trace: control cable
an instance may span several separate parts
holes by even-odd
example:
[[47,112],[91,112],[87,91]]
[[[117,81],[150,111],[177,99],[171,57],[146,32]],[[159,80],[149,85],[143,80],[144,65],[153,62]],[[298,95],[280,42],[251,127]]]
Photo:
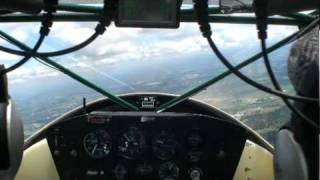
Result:
[[[198,19],[198,23],[203,36],[206,38],[211,48],[216,55],[223,64],[234,74],[248,84],[249,84],[254,87],[265,92],[278,96],[282,98],[295,100],[298,101],[309,103],[316,103],[320,104],[318,99],[308,97],[291,95],[284,93],[278,90],[274,90],[259,83],[251,79],[233,67],[233,66],[224,56],[217,47],[211,37],[212,33],[210,25],[208,19],[208,0],[194,0],[194,7]],[[314,127],[313,123],[311,125]]]
[[33,53],[37,52],[38,48],[39,49],[45,38],[50,32],[50,28],[52,27],[53,21],[53,14],[56,10],[55,7],[57,3],[57,1],[55,0],[46,0],[45,3],[45,7],[44,9],[45,13],[43,14],[43,18],[41,24],[40,30],[39,33],[40,35],[32,50],[27,52],[26,53],[25,57],[23,58],[13,65],[7,68],[0,71],[0,76],[1,76],[14,70],[18,68],[24,64],[31,58]]
[[[74,52],[79,50],[85,47],[94,41],[98,36],[103,34],[106,30],[105,27],[110,25],[111,23],[111,17],[113,10],[114,7],[111,2],[109,3],[108,4],[108,0],[105,0],[104,4],[103,13],[101,18],[99,22],[96,26],[95,28],[95,32],[88,38],[79,44],[76,45],[68,48],[56,51],[50,52],[33,52],[32,51],[31,56],[46,57],[60,56]],[[30,55],[30,52],[12,49],[2,46],[0,46],[0,50],[8,53],[20,56],[23,56]],[[109,4],[109,6],[106,5]]]
[[[260,41],[262,52],[264,63],[271,81],[275,89],[282,91],[282,89],[272,69],[268,54],[266,49],[267,29],[267,25],[268,10],[267,12],[268,1],[266,0],[256,0],[254,3],[256,19],[257,19],[257,24],[256,22],[258,33],[258,37]],[[291,111],[299,117],[301,118],[319,131],[319,129],[318,125],[314,122],[307,116],[295,107],[293,105],[287,98],[281,97],[283,101]]]

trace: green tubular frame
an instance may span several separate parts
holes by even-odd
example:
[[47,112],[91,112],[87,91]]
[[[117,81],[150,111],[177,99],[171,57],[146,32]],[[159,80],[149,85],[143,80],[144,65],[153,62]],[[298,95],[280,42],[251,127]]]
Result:
[[[98,14],[86,14],[82,13],[72,14],[64,13],[60,13],[54,16],[54,21],[59,22],[96,22],[100,19],[100,15]],[[215,23],[222,23],[245,24],[255,24],[256,22],[255,17],[247,16],[243,16],[221,15],[210,15],[209,20],[210,22]],[[12,15],[0,16],[0,23],[23,22],[40,22],[43,16],[39,15],[30,15],[18,14],[16,15]],[[295,26],[299,24],[306,24],[311,21],[308,21],[300,20],[289,18],[283,18],[271,17],[267,20],[269,24],[278,25],[291,25]],[[196,21],[195,17],[191,14],[187,14],[189,15],[182,16],[183,20],[182,22],[196,22]]]
[[[62,13],[58,12],[55,16],[55,21],[69,21],[78,22],[82,21],[95,22],[99,20],[102,7],[96,6],[73,4],[59,4],[57,7],[58,11],[65,11],[70,13]],[[139,107],[105,90],[79,75],[58,63],[46,57],[38,56],[33,57],[38,58],[62,72],[75,80],[107,97],[114,102],[132,111],[140,111]],[[154,110],[157,112],[161,112],[173,106],[198,93],[202,90],[221,80],[231,74],[232,72],[227,70],[219,75],[175,98],[161,105]],[[216,23],[224,23],[247,24],[255,24],[255,17],[249,16],[237,16],[218,14],[220,13],[218,8],[210,8],[209,13],[210,11],[209,21]],[[316,19],[317,17],[304,14],[296,13],[294,14],[286,15],[282,17],[272,17],[268,19],[268,24],[289,25],[305,25]],[[0,16],[0,22],[37,22],[41,21],[41,15],[36,15],[15,14],[11,15],[6,15]],[[0,35],[6,38],[10,42],[14,44],[21,49],[25,51],[31,51],[31,48],[4,32],[0,30]],[[268,54],[289,43],[298,33],[297,32],[276,43],[267,49]],[[196,22],[196,20],[192,9],[181,9],[181,22]],[[261,52],[260,52],[234,67],[240,69],[256,61],[263,56]]]
[[[157,112],[161,112],[173,106],[198,93],[204,89],[221,80],[229,75],[233,74],[232,73],[232,72],[228,70],[224,72],[211,79],[204,83],[192,89],[178,97],[175,98],[165,103],[160,105],[156,110]],[[267,49],[267,52],[270,53],[287,44],[297,33],[295,33],[291,35],[273,45]],[[251,57],[239,64],[234,67],[238,70],[239,70],[256,61],[263,56],[261,52]]]
[[[34,58],[39,58],[48,64],[56,68],[62,72],[75,80],[76,80],[86,86],[104,95],[114,102],[122,106],[127,108],[132,111],[139,111],[139,108],[132,104],[119,97],[118,97],[96,85],[83,77],[82,77],[74,72],[50,59],[49,58],[40,56],[41,57],[36,57]],[[10,42],[14,44],[24,51],[31,51],[32,49],[23,43],[19,41],[13,37],[4,32],[0,30],[0,34],[4,37]]]
[[[81,21],[94,22],[98,21],[103,8],[100,6],[84,5],[78,4],[62,3],[56,6],[59,12],[55,15],[55,21]],[[255,17],[251,16],[233,16],[230,14],[221,14],[220,9],[215,7],[212,7],[208,9],[210,14],[209,19],[210,22],[219,23],[225,23],[248,24],[255,24]],[[270,17],[268,21],[269,24],[284,25],[294,25],[307,24],[311,21],[315,19],[315,17],[310,15],[298,13],[293,14],[285,15],[281,17]],[[39,15],[18,14],[0,15],[0,23],[9,22],[37,22],[41,21],[41,16]],[[196,22],[196,19],[192,9],[181,9],[181,22]]]

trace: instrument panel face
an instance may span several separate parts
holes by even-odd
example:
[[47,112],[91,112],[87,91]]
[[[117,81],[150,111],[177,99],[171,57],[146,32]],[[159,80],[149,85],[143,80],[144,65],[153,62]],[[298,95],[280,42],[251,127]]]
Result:
[[61,179],[72,180],[102,179],[129,180],[157,179],[161,180],[188,179],[198,179],[223,180],[232,179],[242,152],[247,136],[246,131],[242,128],[229,122],[216,119],[208,116],[189,114],[165,113],[121,112],[117,113],[99,112],[95,112],[90,114],[72,118],[58,123],[49,128],[46,134],[51,152]]
[[146,141],[145,136],[142,131],[135,127],[131,126],[126,130],[119,136],[117,149],[120,156],[127,159],[137,159],[143,152],[145,148]]
[[98,159],[102,158],[106,156],[110,153],[112,146],[112,140],[110,136],[107,131],[101,128],[100,130],[99,128],[95,130],[86,134],[83,139],[83,142],[84,148],[87,153],[90,157],[94,159]]

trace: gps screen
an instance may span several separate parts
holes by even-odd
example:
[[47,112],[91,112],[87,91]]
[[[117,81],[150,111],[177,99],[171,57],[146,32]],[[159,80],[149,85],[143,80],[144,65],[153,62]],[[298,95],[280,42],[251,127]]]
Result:
[[117,26],[138,27],[169,27],[174,28],[179,26],[178,17],[178,13],[179,9],[178,0],[119,0],[118,8],[118,12],[116,24]]

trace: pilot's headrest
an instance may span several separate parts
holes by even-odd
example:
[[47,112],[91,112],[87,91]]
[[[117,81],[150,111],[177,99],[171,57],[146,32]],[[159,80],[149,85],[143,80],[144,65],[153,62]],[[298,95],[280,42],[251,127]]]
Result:
[[[0,76],[0,180],[10,180],[14,179],[20,165],[22,157],[23,151],[23,142],[24,140],[22,123],[20,118],[18,114],[15,109],[14,105],[10,98],[8,94],[8,87],[7,78],[5,74],[4,76]],[[4,66],[0,64],[0,70],[4,68]]]

